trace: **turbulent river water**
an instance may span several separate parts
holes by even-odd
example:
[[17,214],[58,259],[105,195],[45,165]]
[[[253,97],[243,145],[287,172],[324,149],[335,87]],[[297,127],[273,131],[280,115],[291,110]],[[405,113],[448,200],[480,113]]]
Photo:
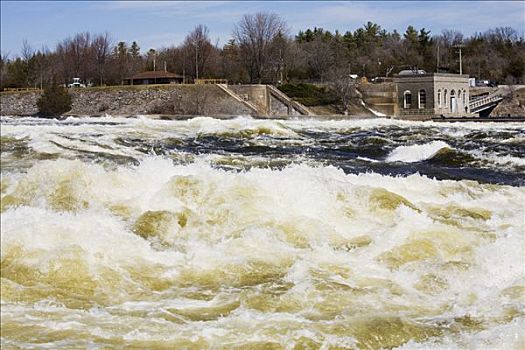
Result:
[[230,119],[198,118],[182,121],[113,118],[53,120],[1,117],[1,349],[165,349],[523,349],[525,321],[525,132],[522,124],[457,124],[404,122],[385,119],[343,121]]

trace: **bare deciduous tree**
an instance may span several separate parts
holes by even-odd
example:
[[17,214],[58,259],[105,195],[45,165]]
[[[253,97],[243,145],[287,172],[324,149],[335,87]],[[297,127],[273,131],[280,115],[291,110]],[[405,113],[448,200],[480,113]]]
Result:
[[330,71],[328,78],[330,82],[329,84],[336,97],[338,98],[341,104],[341,110],[343,114],[347,115],[350,103],[353,98],[357,97],[357,93],[356,89],[355,80],[351,78],[348,69],[342,68],[335,68]]
[[329,70],[332,65],[333,65],[334,57],[330,49],[330,44],[320,37],[316,37],[314,40],[303,44],[303,48],[306,53],[306,62],[310,71],[314,77],[319,78],[322,83],[325,80]]
[[[343,35],[318,28],[301,31],[293,39],[288,35],[284,21],[275,14],[259,13],[242,17],[236,26],[231,39],[221,48],[211,43],[208,29],[201,24],[186,36],[184,44],[154,50],[158,70],[165,68],[191,78],[200,77],[225,78],[233,82],[275,83],[280,80],[287,83],[300,82],[329,83],[329,71],[335,69],[341,69],[371,78],[394,74],[407,67],[423,69],[429,72],[437,71],[438,66],[444,71],[459,73],[458,44],[462,45],[463,72],[479,79],[518,84],[525,82],[525,37],[511,27],[496,28],[464,38],[460,31],[446,30],[439,35],[430,36],[430,31],[409,26],[404,33],[386,31],[377,24],[370,22],[352,32],[347,30]],[[151,70],[153,56],[142,55],[138,44],[121,42],[109,52],[109,34],[79,33],[60,42],[53,51],[43,50],[35,51],[26,40],[17,56],[3,59],[0,88],[13,87],[45,86],[55,76],[65,84],[71,83],[72,77],[79,77],[86,83],[93,82],[99,84],[120,84],[123,79],[144,70],[149,62]]]
[[118,80],[121,85],[129,72],[129,55],[127,45],[125,42],[121,41],[117,45],[113,50],[113,59],[116,66],[116,70],[115,70],[118,74]]
[[77,34],[72,38],[68,38],[61,42],[57,47],[57,53],[60,57],[62,68],[62,75],[65,83],[69,83],[73,77],[79,77],[84,81],[93,76],[92,71],[94,61],[92,58],[93,51],[91,47],[91,34],[87,32]]
[[208,67],[209,59],[214,49],[209,37],[209,31],[207,27],[199,24],[195,29],[186,36],[182,49],[185,57],[185,65],[188,69],[188,73],[190,72],[194,75],[195,79],[209,74]]
[[98,76],[98,80],[99,85],[103,85],[104,81],[104,70],[107,59],[110,53],[111,40],[108,33],[104,33],[95,37],[92,43],[97,70]]
[[229,81],[234,82],[240,82],[247,81],[247,73],[241,57],[240,49],[234,39],[232,39],[222,48],[221,57],[222,64],[221,68],[223,76]]
[[272,57],[272,45],[276,36],[280,33],[286,35],[288,31],[286,24],[279,16],[273,13],[260,12],[253,15],[244,15],[238,24],[235,26],[233,34],[235,39],[239,45],[242,54],[247,66],[251,81],[254,82],[262,83],[270,69],[270,64]]
[[31,76],[32,74],[31,59],[36,51],[32,47],[27,40],[23,41],[21,52],[24,65],[25,85],[27,88],[30,84]]

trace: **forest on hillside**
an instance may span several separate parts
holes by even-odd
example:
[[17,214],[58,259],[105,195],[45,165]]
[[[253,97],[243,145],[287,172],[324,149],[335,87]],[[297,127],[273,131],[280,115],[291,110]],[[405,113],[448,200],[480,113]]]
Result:
[[195,78],[215,78],[226,79],[231,83],[331,83],[339,77],[355,74],[369,78],[390,76],[404,69],[422,69],[428,72],[442,72],[459,73],[459,49],[461,48],[463,73],[479,79],[491,80],[501,84],[523,84],[525,79],[525,38],[511,27],[499,27],[467,37],[455,30],[443,30],[440,34],[432,33],[428,29],[409,26],[402,32],[385,30],[378,24],[370,22],[353,31],[338,31],[332,32],[318,28],[306,29],[293,34],[284,19],[273,13],[245,14],[234,26],[230,40],[223,47],[211,41],[208,27],[198,24],[186,37],[182,44],[157,48],[144,48],[136,41],[130,42],[118,41],[108,33],[97,34],[85,32],[76,34],[61,41],[53,49],[32,47],[28,41],[21,42],[21,53],[19,57],[2,56],[0,60],[0,88],[19,88],[28,87],[41,88],[55,81],[61,84],[71,83],[73,78],[77,77],[87,84],[95,86],[120,85],[124,79],[142,71],[153,70],[166,70],[184,76],[185,82],[193,82]]

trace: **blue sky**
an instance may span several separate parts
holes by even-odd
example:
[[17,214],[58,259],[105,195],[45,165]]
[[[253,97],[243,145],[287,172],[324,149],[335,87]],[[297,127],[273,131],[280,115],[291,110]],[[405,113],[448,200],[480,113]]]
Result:
[[0,47],[2,54],[8,54],[11,58],[19,54],[24,38],[35,48],[46,46],[53,50],[58,42],[79,32],[88,31],[94,33],[109,32],[114,42],[136,40],[144,53],[150,48],[176,45],[182,42],[186,34],[199,24],[208,25],[212,42],[226,43],[231,36],[232,29],[243,14],[261,11],[276,12],[287,22],[293,35],[302,29],[320,27],[330,30],[352,31],[369,21],[377,23],[389,31],[396,29],[403,33],[408,25],[431,30],[432,34],[440,34],[443,29],[455,29],[467,35],[501,26],[511,26],[524,35],[525,1],[241,1],[51,1],[1,1],[1,22]]

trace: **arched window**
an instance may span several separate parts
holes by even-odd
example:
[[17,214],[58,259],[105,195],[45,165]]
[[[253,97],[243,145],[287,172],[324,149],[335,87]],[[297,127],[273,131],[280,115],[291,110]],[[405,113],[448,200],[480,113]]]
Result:
[[438,108],[441,108],[442,107],[441,96],[441,90],[439,89],[437,93],[437,102]]
[[426,92],[424,89],[420,89],[418,95],[418,107],[419,109],[423,109],[426,108]]
[[444,106],[447,107],[448,103],[448,96],[446,88],[444,91]]
[[455,90],[451,90],[450,95],[450,106],[451,112],[456,112],[457,108],[457,102],[455,92]]
[[463,90],[463,102],[465,106],[466,104],[467,106],[468,102],[466,99],[466,90]]
[[411,92],[407,90],[407,91],[404,92],[404,102],[403,106],[406,110],[407,109],[411,108],[412,99],[411,94]]

